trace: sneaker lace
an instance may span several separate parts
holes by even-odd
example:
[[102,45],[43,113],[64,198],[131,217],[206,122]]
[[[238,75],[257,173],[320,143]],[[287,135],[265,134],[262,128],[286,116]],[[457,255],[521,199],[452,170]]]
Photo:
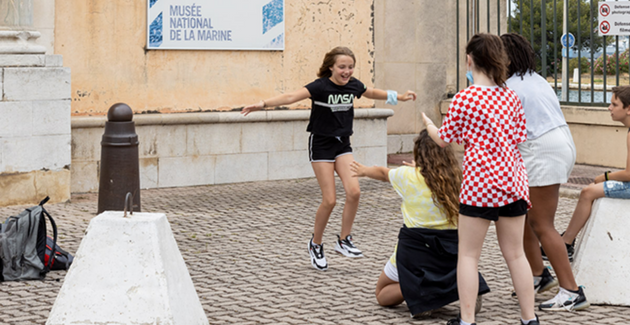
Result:
[[322,245],[312,244],[312,247],[315,254],[318,259],[324,258],[323,257],[323,247]]

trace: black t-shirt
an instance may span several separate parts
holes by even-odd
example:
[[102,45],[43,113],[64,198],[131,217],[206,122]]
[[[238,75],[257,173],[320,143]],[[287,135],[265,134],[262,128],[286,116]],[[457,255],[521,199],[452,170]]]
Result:
[[328,78],[320,78],[305,86],[310,93],[312,102],[312,108],[309,123],[307,127],[307,131],[317,135],[328,136],[349,136],[353,133],[352,129],[354,113],[353,106],[354,98],[360,98],[362,94],[366,91],[366,87],[362,82],[352,77],[349,82],[343,86],[336,85]]

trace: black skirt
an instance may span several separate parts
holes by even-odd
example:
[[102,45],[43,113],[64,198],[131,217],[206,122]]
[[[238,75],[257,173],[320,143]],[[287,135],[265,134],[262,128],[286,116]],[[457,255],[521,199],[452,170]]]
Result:
[[[404,226],[399,233],[399,237],[396,261],[401,290],[404,298],[412,315],[439,308],[459,299],[457,289],[457,267],[458,237],[457,230],[438,230],[423,228],[408,228]],[[486,294],[490,290],[481,274],[479,274],[479,295]]]

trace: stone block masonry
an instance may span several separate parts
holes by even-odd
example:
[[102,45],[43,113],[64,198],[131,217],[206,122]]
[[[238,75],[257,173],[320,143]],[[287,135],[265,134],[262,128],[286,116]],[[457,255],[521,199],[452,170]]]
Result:
[[[308,134],[306,128],[311,110],[276,110],[251,113],[246,118],[238,112],[214,112],[167,114],[145,114],[135,115],[136,132],[139,137],[140,175],[141,189],[221,184],[273,180],[305,178],[314,176],[308,157]],[[73,117],[72,122],[72,193],[98,191],[100,142],[106,117]],[[351,139],[355,159],[367,165],[385,166],[387,162],[387,118],[393,115],[393,111],[388,109],[355,109],[354,134]]]
[[60,55],[16,54],[0,55],[0,84],[2,88],[2,97],[0,101],[0,173],[0,206],[20,204],[34,204],[49,195],[54,203],[68,200],[70,196],[71,132],[71,100],[70,69],[62,67],[62,59]]

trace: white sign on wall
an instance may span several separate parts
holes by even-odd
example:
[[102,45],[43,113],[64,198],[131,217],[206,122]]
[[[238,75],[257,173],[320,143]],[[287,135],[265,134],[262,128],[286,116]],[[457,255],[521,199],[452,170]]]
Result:
[[284,50],[284,0],[147,0],[147,49],[188,49],[211,50]]
[[598,28],[600,36],[619,35],[630,35],[630,1],[613,1],[601,2],[600,0],[598,7]]

